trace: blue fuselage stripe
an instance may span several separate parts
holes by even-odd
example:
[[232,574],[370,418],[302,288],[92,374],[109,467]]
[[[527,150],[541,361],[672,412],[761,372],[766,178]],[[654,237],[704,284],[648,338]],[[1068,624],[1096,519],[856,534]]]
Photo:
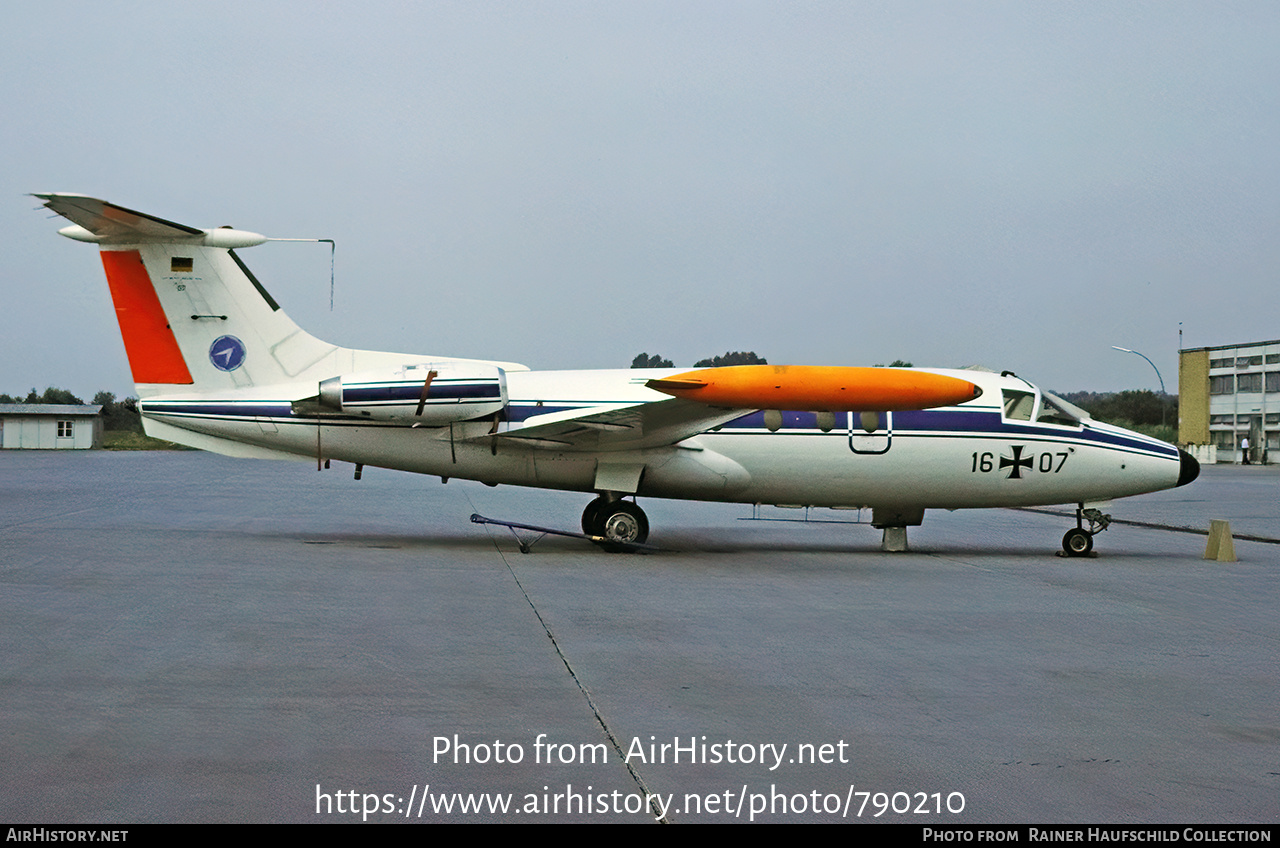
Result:
[[[1046,425],[1007,422],[996,409],[950,409],[895,412],[893,418],[893,435],[899,437],[943,438],[947,437],[1014,440],[1033,440],[1095,445],[1177,459],[1177,447],[1085,426]],[[189,417],[236,419],[268,418],[285,423],[315,423],[315,415],[295,414],[287,401],[214,401],[202,402],[142,402],[146,414]],[[506,408],[506,421],[521,423],[533,417],[568,411],[598,408],[600,404],[559,402],[554,404],[535,405],[529,402],[513,401]],[[816,413],[803,411],[782,411],[782,430],[821,435]],[[767,431],[762,410],[741,416],[723,425],[717,432],[740,433]],[[476,394],[447,395],[447,402],[463,405],[499,396],[497,383],[473,384],[463,389]],[[834,413],[834,425],[829,434],[842,436],[848,432],[850,413]],[[375,404],[379,401],[406,402],[403,397],[375,397],[371,394],[362,403]],[[344,394],[344,403],[353,402],[349,389]],[[461,387],[449,386],[450,392]],[[418,394],[411,399],[416,403]]]

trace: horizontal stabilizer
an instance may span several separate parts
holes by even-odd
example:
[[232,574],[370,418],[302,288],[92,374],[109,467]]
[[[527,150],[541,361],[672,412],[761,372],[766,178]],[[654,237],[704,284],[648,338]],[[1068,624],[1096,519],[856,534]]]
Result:
[[78,194],[50,193],[32,195],[43,200],[45,207],[72,221],[74,225],[60,229],[59,233],[74,240],[107,245],[175,242],[233,249],[258,245],[270,240],[264,235],[224,227],[208,230],[191,227],[132,210],[98,199]]
[[95,198],[77,194],[51,193],[32,195],[43,200],[46,207],[73,222],[96,236],[114,241],[139,240],[188,239],[203,235],[204,231],[118,206]]

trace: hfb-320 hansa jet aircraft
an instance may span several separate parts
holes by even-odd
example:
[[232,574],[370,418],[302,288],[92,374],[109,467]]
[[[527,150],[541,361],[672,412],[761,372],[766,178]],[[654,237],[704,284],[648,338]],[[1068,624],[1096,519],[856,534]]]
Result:
[[1099,508],[1114,498],[1186,485],[1200,472],[1196,459],[1169,444],[1092,419],[1083,411],[1014,375],[966,370],[755,365],[698,370],[662,369],[537,372],[515,363],[347,349],[328,344],[303,331],[288,317],[235,252],[270,240],[247,230],[191,228],[79,194],[36,194],[48,208],[73,222],[59,233],[99,247],[137,391],[145,432],[153,437],[237,457],[334,459],[375,466],[475,481],[595,493],[581,517],[584,534],[615,550],[646,541],[649,527],[635,496],[794,506],[869,508],[886,550],[906,549],[906,527],[921,524],[925,510],[1077,503],[1076,524],[1062,539],[1067,555],[1086,555],[1109,519]]

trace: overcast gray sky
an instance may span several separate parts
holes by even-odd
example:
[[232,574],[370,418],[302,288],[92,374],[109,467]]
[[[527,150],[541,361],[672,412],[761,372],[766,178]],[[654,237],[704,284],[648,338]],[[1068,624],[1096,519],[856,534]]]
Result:
[[0,393],[58,384],[87,398],[99,389],[133,393],[96,248],[61,238],[27,191],[78,191],[193,226],[232,225],[274,236],[337,239],[336,309],[330,313],[327,248],[268,244],[241,253],[283,307],[310,332],[341,345],[520,361],[538,369],[624,367],[642,350],[686,363],[731,349],[752,349],[776,363],[867,365],[902,358],[933,367],[982,363],[1060,390],[1155,388],[1151,366],[1111,344],[1147,353],[1176,392],[1179,322],[1188,347],[1280,338],[1276,290],[1280,259],[1280,6],[1274,3],[715,2],[68,3],[15,5],[0,31],[2,101]]

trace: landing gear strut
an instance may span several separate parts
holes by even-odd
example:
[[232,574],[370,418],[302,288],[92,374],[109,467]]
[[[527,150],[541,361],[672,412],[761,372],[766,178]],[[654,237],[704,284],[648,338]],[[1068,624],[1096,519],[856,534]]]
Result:
[[[1093,536],[1107,528],[1111,522],[1111,515],[1102,513],[1099,509],[1085,509],[1082,504],[1076,509],[1077,527],[1070,530],[1063,536],[1062,547],[1067,557],[1080,557],[1089,555],[1093,548]],[[1086,521],[1089,526],[1085,529]]]
[[633,502],[601,495],[587,505],[582,516],[582,527],[584,534],[601,537],[605,540],[602,544],[608,549],[617,550],[622,548],[611,548],[610,543],[621,543],[640,544],[646,541],[649,530],[647,517],[641,508]]

